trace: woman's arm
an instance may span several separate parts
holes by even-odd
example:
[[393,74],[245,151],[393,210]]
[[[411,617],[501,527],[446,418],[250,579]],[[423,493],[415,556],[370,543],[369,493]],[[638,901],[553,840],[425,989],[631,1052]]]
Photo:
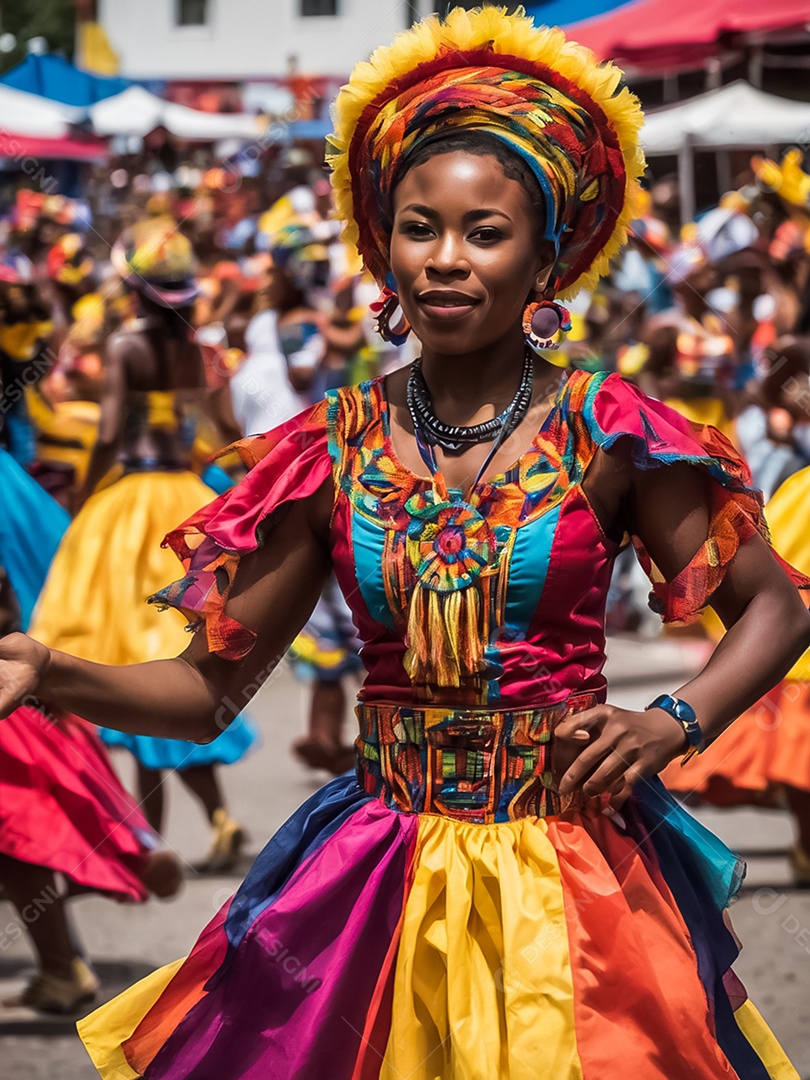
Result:
[[[661,687],[688,702],[694,709],[706,740],[713,741],[729,724],[779,681],[810,643],[810,617],[797,590],[759,534],[741,545],[710,601],[729,631],[700,674],[679,688]],[[586,796],[609,791],[623,798],[637,778],[655,773],[688,748],[686,737],[675,720],[658,708],[640,713],[604,705],[565,720],[557,733],[569,741],[577,728],[591,731],[591,739],[561,779],[560,788],[566,794],[581,785]],[[631,525],[666,580],[672,580],[689,562],[708,534],[711,514],[710,481],[698,470],[684,463],[635,473],[631,484]]]
[[[728,631],[699,675],[673,693],[693,705],[707,741],[714,741],[728,725],[779,681],[810,644],[810,617],[798,590],[775,558],[767,542],[757,534],[741,545],[722,582],[711,597],[711,604]],[[653,473],[641,474],[636,486],[634,514],[637,532],[653,560],[668,581],[675,577],[707,535],[709,523],[709,481],[690,466],[674,466],[667,483],[657,483]]]
[[271,673],[313,609],[329,573],[329,553],[325,540],[332,500],[331,478],[309,499],[290,504],[285,516],[277,519],[262,548],[241,561],[225,613],[257,634],[253,650],[240,662],[227,661],[208,651],[204,630],[195,635],[181,657],[122,667],[99,665],[46,648],[23,635],[13,635],[0,642],[0,717],[33,696],[104,726],[131,733],[209,742],[215,738],[250,700]]

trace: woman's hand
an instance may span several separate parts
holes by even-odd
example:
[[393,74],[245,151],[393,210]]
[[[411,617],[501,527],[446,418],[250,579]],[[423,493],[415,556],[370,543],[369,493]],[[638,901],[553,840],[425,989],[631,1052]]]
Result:
[[636,713],[605,704],[566,717],[555,728],[553,738],[553,770],[560,795],[568,795],[580,788],[587,799],[608,792],[611,806],[618,807],[630,795],[633,786],[640,778],[657,774],[671,761],[689,749],[688,739],[681,726],[672,716],[659,708]]
[[35,695],[50,661],[50,649],[22,633],[15,633],[0,639],[0,718],[4,718],[28,698]]

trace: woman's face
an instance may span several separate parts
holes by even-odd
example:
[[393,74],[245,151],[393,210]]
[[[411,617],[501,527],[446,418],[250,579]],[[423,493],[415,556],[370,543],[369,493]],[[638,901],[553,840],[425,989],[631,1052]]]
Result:
[[458,151],[440,154],[411,169],[395,190],[390,261],[402,308],[425,350],[439,354],[456,355],[477,351],[518,331],[528,294],[544,290],[551,268],[548,245],[538,251],[536,211],[521,183],[506,176],[496,157]]

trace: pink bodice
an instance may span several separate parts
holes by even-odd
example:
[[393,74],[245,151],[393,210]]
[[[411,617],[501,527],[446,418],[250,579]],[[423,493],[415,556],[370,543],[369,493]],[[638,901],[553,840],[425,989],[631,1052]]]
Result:
[[765,534],[759,494],[750,487],[750,473],[730,443],[714,429],[697,427],[615,375],[573,372],[562,380],[551,412],[528,450],[506,473],[480,482],[466,500],[440,480],[415,476],[396,459],[382,379],[340,390],[281,427],[236,446],[251,470],[241,483],[195,515],[166,538],[186,565],[187,575],[154,598],[179,608],[207,630],[209,649],[236,660],[253,646],[253,635],[226,614],[227,597],[241,556],[257,547],[281,504],[313,494],[332,475],[335,492],[331,539],[334,569],[363,643],[361,654],[367,674],[361,696],[365,702],[437,702],[506,709],[560,702],[575,692],[605,693],[605,604],[617,543],[604,534],[582,487],[594,454],[622,440],[639,469],[688,462],[712,477],[712,523],[705,542],[679,576],[667,584],[650,563],[640,538],[633,538],[638,554],[653,581],[651,604],[669,622],[696,618],[721,579],[739,544],[758,530]]

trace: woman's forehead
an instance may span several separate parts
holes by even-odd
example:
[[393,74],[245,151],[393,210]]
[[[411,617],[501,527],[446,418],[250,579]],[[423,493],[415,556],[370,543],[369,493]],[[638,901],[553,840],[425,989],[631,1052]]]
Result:
[[439,212],[455,213],[479,210],[483,207],[499,208],[510,214],[520,211],[530,213],[530,198],[522,184],[506,175],[501,164],[494,155],[473,153],[463,150],[454,150],[437,154],[411,168],[396,187],[394,194],[394,208],[397,212],[414,203],[423,204]]

